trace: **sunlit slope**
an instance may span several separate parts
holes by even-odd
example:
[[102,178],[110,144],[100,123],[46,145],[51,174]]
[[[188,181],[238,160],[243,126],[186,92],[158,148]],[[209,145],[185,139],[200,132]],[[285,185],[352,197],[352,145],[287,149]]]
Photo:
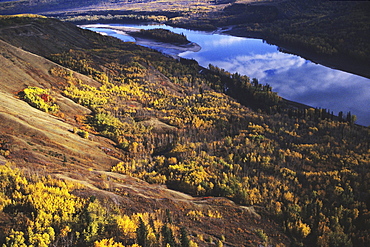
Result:
[[[369,194],[369,128],[354,124],[354,118],[339,119],[324,109],[315,109],[285,102],[267,85],[261,85],[257,80],[212,66],[201,68],[195,61],[168,57],[153,50],[81,30],[80,34],[85,36],[87,48],[79,47],[78,41],[55,31],[59,28],[57,20],[29,19],[29,30],[40,27],[41,22],[46,23],[43,31],[53,37],[55,44],[62,45],[58,54],[45,54],[60,66],[28,53],[30,58],[22,58],[23,50],[4,51],[4,66],[20,74],[26,79],[17,79],[17,86],[11,86],[11,73],[7,75],[2,108],[7,112],[4,124],[7,135],[1,140],[1,154],[9,161],[18,161],[23,165],[36,170],[40,167],[51,168],[58,178],[81,182],[87,189],[73,192],[86,198],[91,196],[111,198],[104,206],[122,214],[153,211],[167,208],[176,218],[175,223],[185,225],[192,233],[191,239],[201,247],[216,243],[239,246],[274,245],[286,246],[292,243],[301,246],[366,246],[368,242],[369,220],[368,206]],[[131,246],[138,241],[135,234],[124,234],[116,221],[112,221],[111,228],[101,227],[100,235],[95,232],[94,239],[111,238]],[[12,111],[15,107],[11,100],[18,98],[26,100],[37,108],[53,106],[47,114],[34,109],[22,101],[19,105],[38,115],[34,124],[32,114],[22,111],[18,119]],[[33,41],[26,50],[32,51],[39,43],[51,52],[44,36],[30,35]],[[23,33],[11,32],[6,35],[8,42],[18,42]],[[71,151],[80,141],[85,147],[76,154]],[[177,227],[176,240],[180,244],[180,231]],[[80,105],[75,110],[75,104],[62,97],[67,97]],[[164,227],[159,239],[169,232]],[[38,97],[29,97],[29,92],[36,92]],[[88,242],[80,246],[92,246],[91,238]],[[133,232],[141,225],[136,222]],[[169,191],[168,187],[183,193]],[[41,163],[45,159],[50,160],[47,164]],[[65,37],[68,43],[62,46]],[[47,133],[38,133],[41,128]],[[13,21],[8,27],[17,25]],[[48,22],[56,23],[52,28]],[[115,163],[108,165],[111,158]],[[29,84],[39,87],[29,88]]]
[[169,12],[186,11],[190,9],[197,11],[209,11],[214,9],[221,5],[227,4],[235,0],[219,0],[215,1],[197,0],[184,1],[170,0],[166,1],[158,0],[147,0],[143,1],[135,0],[131,1],[125,0],[111,1],[113,0],[98,1],[100,0],[76,1],[58,0],[54,1],[50,0],[48,1],[39,1],[36,3],[25,1],[18,1],[0,2],[0,14],[38,13],[52,13],[69,11],[73,10],[78,12],[89,11],[121,10],[128,11],[143,11],[156,12],[165,10]]
[[[111,147],[110,142],[99,139],[99,143],[93,140],[84,139],[73,133],[74,116],[88,114],[90,110],[75,103],[71,100],[62,96],[58,90],[53,91],[60,105],[60,109],[63,113],[64,119],[49,114],[36,109],[31,106],[17,97],[18,92],[29,86],[33,86],[50,89],[56,89],[67,82],[58,77],[50,74],[50,70],[61,67],[46,59],[30,53],[0,41],[1,50],[0,63],[1,63],[0,70],[1,76],[0,83],[1,87],[0,91],[1,95],[0,100],[2,142],[13,147],[9,158],[20,165],[25,164],[29,165],[34,164],[36,169],[46,168],[50,171],[61,168],[66,162],[79,164],[83,167],[97,167],[104,169],[117,162],[115,158],[107,156],[101,149],[102,144]],[[76,75],[82,80],[93,85],[98,83],[82,75]],[[69,157],[74,157],[73,161]]]
[[[106,212],[114,208],[119,211],[122,218],[124,214],[131,215],[140,212],[153,212],[158,209],[163,210],[162,214],[168,210],[173,216],[174,224],[187,227],[195,237],[190,238],[201,246],[207,246],[210,241],[222,241],[226,244],[253,246],[263,241],[257,234],[267,232],[271,235],[270,241],[277,243],[287,243],[291,242],[282,232],[282,228],[256,212],[253,207],[241,207],[225,198],[195,197],[168,189],[163,185],[153,185],[131,176],[109,172],[111,168],[131,158],[129,153],[107,138],[86,124],[86,117],[93,114],[92,110],[67,98],[64,89],[73,84],[82,84],[91,89],[95,88],[99,89],[103,86],[101,82],[56,64],[45,58],[0,40],[1,53],[0,58],[0,140],[1,164],[6,163],[22,168],[31,181],[38,181],[43,178],[44,183],[55,183],[49,178],[44,179],[41,175],[51,175],[56,178],[81,184],[69,190],[87,200],[86,208],[89,204],[87,198],[97,198],[103,202]],[[29,43],[22,41],[23,26],[14,25],[12,31],[0,37],[17,45],[21,42],[24,49],[48,56],[54,51],[69,52],[69,47],[75,49],[81,44],[76,33],[76,39],[70,39],[63,47],[64,34],[57,31],[63,27],[46,23],[44,29],[37,23],[44,20],[30,20],[28,25]],[[31,87],[46,89],[59,106],[59,111],[52,114],[38,110],[22,100],[21,91]],[[12,218],[23,213],[23,209],[16,212],[10,210],[1,211],[0,229],[1,241],[12,234],[11,229],[16,229],[25,233],[25,241],[31,241],[30,230],[44,234],[44,228],[28,228]],[[186,87],[176,84],[152,66],[146,76],[152,81],[156,91],[169,93],[179,99],[188,95],[193,89],[187,92]],[[91,240],[75,239],[77,246],[91,246],[94,240],[113,237],[128,244],[136,242],[136,234],[126,236],[115,222],[115,231],[110,233],[108,226],[103,226]],[[178,128],[163,122],[163,118],[149,118],[142,116],[138,121],[148,125],[159,140],[166,144],[167,132],[174,133]],[[17,193],[19,201],[13,201],[14,205],[22,205],[21,198],[49,198],[50,194],[39,182],[36,191],[29,189],[23,194],[7,191],[8,196]],[[121,109],[134,109],[144,111],[143,103],[138,101],[137,96],[119,101]],[[55,230],[55,244],[65,235],[51,222]],[[94,41],[105,37],[91,35],[87,44],[94,48]],[[146,53],[152,51],[129,44],[128,48]],[[63,223],[77,231],[84,231],[83,227]],[[22,216],[30,222],[36,222],[43,219]],[[109,62],[106,57],[94,56],[97,61]],[[84,138],[79,132],[87,130],[89,135]],[[138,76],[135,71],[126,71],[134,77]],[[108,64],[94,67],[105,70]],[[106,219],[115,220],[115,212]],[[176,239],[179,243],[180,233],[175,231]],[[52,43],[46,36],[54,37]],[[228,100],[220,94],[216,94],[224,100]],[[58,198],[55,192],[50,198]],[[36,210],[41,214],[43,206]],[[90,49],[98,53],[99,49]],[[134,63],[140,68],[142,64]],[[45,35],[39,35],[38,30]],[[45,208],[50,204],[44,203]],[[133,153],[134,157],[140,153]],[[166,149],[157,149],[162,152]],[[84,31],[87,35],[92,33]],[[72,28],[71,33],[76,29]]]

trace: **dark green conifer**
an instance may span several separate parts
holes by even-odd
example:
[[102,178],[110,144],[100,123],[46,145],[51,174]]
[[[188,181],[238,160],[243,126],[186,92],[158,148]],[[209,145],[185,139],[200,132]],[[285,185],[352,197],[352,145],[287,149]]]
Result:
[[136,228],[136,233],[137,241],[140,246],[145,247],[147,246],[147,239],[148,231],[146,226],[141,217],[139,217],[139,225],[137,229]]
[[168,243],[171,247],[175,247],[177,246],[174,238],[173,233],[170,227],[166,224],[164,226],[163,224],[162,230],[163,242],[163,246],[166,246]]
[[187,231],[185,227],[181,227],[180,231],[181,235],[181,240],[180,238],[181,243],[181,247],[190,247],[190,242]]

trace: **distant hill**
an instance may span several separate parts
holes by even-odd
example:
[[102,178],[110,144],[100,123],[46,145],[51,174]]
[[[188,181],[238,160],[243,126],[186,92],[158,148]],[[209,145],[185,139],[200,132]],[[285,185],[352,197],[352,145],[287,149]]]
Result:
[[208,1],[204,0],[180,1],[159,1],[155,0],[147,1],[58,1],[12,1],[0,2],[0,14],[39,13],[76,23],[116,23],[141,21],[165,23],[169,25],[204,30],[213,30],[224,27],[227,33],[237,36],[243,36],[263,39],[282,48],[283,51],[296,54],[318,63],[363,76],[370,77],[368,68],[370,64],[370,48],[367,41],[370,36],[370,21],[369,17],[370,5],[368,1],[348,1],[286,0],[260,1],[252,0]]
[[82,34],[81,30],[72,24],[66,23],[61,23],[57,20],[41,18],[27,18],[29,17],[9,18],[3,15],[0,19],[0,27],[1,39],[5,41],[10,41],[14,46],[19,47],[31,52],[44,56],[65,51],[73,47],[87,48],[92,47],[92,42]]
[[192,1],[173,1],[169,4],[164,3],[163,1],[155,0],[87,0],[83,1],[61,0],[36,0],[30,1],[14,0],[12,1],[0,1],[0,14],[9,14],[32,13],[37,13],[75,11],[81,11],[112,10],[122,10],[157,11],[170,10],[168,11],[180,10],[182,11],[188,9],[192,6],[196,6],[207,7],[211,5],[227,4],[235,0],[221,1],[191,0]]
[[[65,0],[38,0],[28,1],[15,0],[11,1],[0,1],[0,12],[3,14],[8,14],[31,13],[38,13],[48,11],[58,10],[62,10],[81,7],[84,6],[88,6],[100,3],[102,1],[96,0],[77,1]],[[121,2],[127,2],[126,0]]]

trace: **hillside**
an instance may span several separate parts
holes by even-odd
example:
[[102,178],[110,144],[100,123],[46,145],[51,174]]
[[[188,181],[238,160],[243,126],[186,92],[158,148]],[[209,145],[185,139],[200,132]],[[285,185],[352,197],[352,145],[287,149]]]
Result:
[[[370,48],[367,42],[370,38],[370,19],[368,14],[370,10],[369,1],[329,1],[307,0],[284,0],[262,1],[253,0],[221,1],[154,1],[104,1],[99,4],[89,4],[71,9],[67,7],[50,11],[37,10],[39,5],[33,6],[29,11],[46,14],[63,20],[81,24],[102,23],[156,22],[164,23],[168,25],[200,30],[221,31],[236,36],[249,37],[263,39],[270,43],[278,46],[285,52],[296,54],[307,59],[324,65],[370,78],[368,67],[370,66]],[[25,5],[23,1],[13,1],[21,4],[20,8],[11,7],[11,13],[28,13],[22,9]],[[1,8],[0,3],[0,13],[10,13]]]
[[209,11],[219,7],[221,5],[225,5],[236,0],[218,0],[214,1],[200,0],[172,1],[150,0],[103,0],[105,1],[97,0],[74,1],[66,0],[47,0],[39,1],[41,0],[31,1],[14,0],[12,1],[0,1],[0,14],[10,14],[31,13],[35,14],[48,12],[51,13],[62,13],[67,11],[74,12],[105,11],[105,10],[132,11],[136,12],[145,11],[157,12],[164,11],[175,13],[186,11],[193,9],[197,11]]
[[[311,246],[366,246],[369,240],[369,219],[370,133],[368,128],[354,125],[350,115],[347,121],[338,118],[321,109],[292,107],[257,80],[224,71],[215,67],[202,68],[194,61],[173,59],[152,50],[88,31],[52,19],[22,16],[24,17],[1,17],[0,92],[1,135],[0,139],[1,163],[9,163],[1,166],[2,188],[0,195],[0,241],[7,246],[23,243],[29,246],[101,246],[105,243],[115,241],[117,246],[164,246],[168,244],[172,246],[255,246],[259,244],[278,246],[302,245]],[[14,168],[19,167],[23,172],[8,168],[9,164]]]
[[[61,93],[56,94],[57,100],[64,119],[40,111],[31,107],[25,102],[16,97],[16,94],[25,88],[30,86],[46,88],[56,88],[67,84],[58,77],[50,75],[49,71],[58,67],[56,64],[36,55],[32,54],[1,41],[0,45],[2,50],[1,65],[1,104],[2,110],[1,114],[2,136],[2,143],[13,143],[14,150],[10,156],[18,165],[34,164],[41,165],[33,168],[38,169],[46,169],[51,172],[55,169],[59,170],[64,168],[63,159],[69,156],[76,158],[80,157],[76,162],[91,166],[105,164],[107,169],[112,165],[117,163],[117,159],[107,156],[98,145],[103,145],[112,148],[112,142],[97,138],[96,142],[89,140],[82,139],[77,135],[72,133],[73,127],[70,123],[75,122],[75,116],[88,114],[92,111],[59,94]],[[83,75],[79,75],[82,81],[96,86],[98,83]]]
[[[89,129],[78,119],[91,114],[91,110],[65,97],[62,90],[70,84],[64,77],[69,70],[42,57],[13,46],[0,40],[1,53],[0,60],[1,85],[0,110],[1,147],[2,161],[22,169],[27,176],[38,174],[39,178],[49,175],[56,179],[60,179],[84,185],[71,190],[72,193],[83,198],[94,196],[120,210],[119,216],[132,215],[133,221],[136,213],[150,212],[152,216],[165,221],[164,212],[170,210],[174,221],[173,226],[175,236],[179,235],[179,226],[186,226],[191,234],[203,239],[202,241],[194,237],[200,246],[206,246],[210,236],[215,242],[223,236],[231,246],[242,246],[247,239],[251,244],[261,242],[254,229],[271,232],[275,237],[277,242],[289,242],[276,225],[271,223],[268,218],[263,218],[252,209],[245,209],[223,198],[194,198],[188,195],[170,190],[160,185],[154,185],[123,175],[107,172],[115,165],[122,161],[127,155],[110,140]],[[44,54],[48,51],[66,50],[66,47],[52,45],[48,36],[52,36],[55,44],[66,39],[63,32],[54,32],[62,29],[65,24],[49,20],[40,20],[45,26],[41,27],[37,19],[26,19],[21,20],[28,27],[29,41],[21,44],[24,48]],[[51,115],[34,108],[19,98],[18,93],[27,87],[37,87],[50,89],[60,108],[56,115]],[[1,37],[19,46],[24,25],[15,25],[10,33],[4,27]],[[86,85],[93,87],[101,87],[101,83],[77,72],[73,72],[73,78]],[[22,211],[10,213],[4,209],[0,226],[9,225],[9,221],[20,215]],[[162,129],[174,128],[157,120],[146,121]],[[83,138],[75,132],[76,128],[89,131],[89,138]],[[0,231],[3,244],[11,229],[2,227]],[[60,244],[62,237],[57,231],[52,244]],[[4,178],[12,178],[3,167],[0,175]],[[93,237],[95,239],[113,236],[105,233]],[[58,187],[52,180],[44,182],[47,186]],[[2,201],[1,208],[9,208],[9,203]],[[14,225],[14,230],[22,231],[22,225]],[[169,82],[166,86],[173,91],[176,87]],[[8,195],[15,191],[6,191],[6,185],[2,192]],[[235,237],[233,233],[238,229],[240,235]],[[186,216],[190,212],[195,212],[195,216]],[[212,211],[223,216],[212,216]],[[165,77],[157,72],[152,75]],[[76,29],[71,26],[70,35]],[[127,105],[136,103],[133,101],[127,101]],[[72,227],[70,221],[63,224]],[[85,240],[84,246],[92,242]],[[75,40],[78,43],[84,36]],[[244,215],[244,219],[239,219],[240,215]],[[85,31],[85,35],[89,36],[89,32]],[[111,216],[112,221],[117,220]],[[26,235],[26,240],[31,237]],[[41,31],[44,35],[39,35]]]

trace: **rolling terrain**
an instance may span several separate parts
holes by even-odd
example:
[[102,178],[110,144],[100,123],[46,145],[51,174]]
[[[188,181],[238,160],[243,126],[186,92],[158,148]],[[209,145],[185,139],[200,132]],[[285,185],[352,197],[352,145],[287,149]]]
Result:
[[[152,50],[78,28],[71,24],[39,16],[27,15],[23,16],[1,16],[0,21],[0,95],[0,138],[2,190],[0,194],[0,242],[6,246],[18,244],[41,246],[161,246],[254,246],[259,245],[288,246],[292,245],[321,246],[365,246],[369,241],[370,217],[368,208],[370,200],[368,179],[370,175],[369,128],[354,125],[351,117],[339,118],[323,110],[289,105],[269,88],[248,77],[230,73],[216,67],[202,68],[194,61],[173,59]],[[33,97],[27,96],[27,92],[36,92]]]
[[369,1],[343,1],[291,0],[258,1],[250,0],[224,1],[156,1],[86,1],[82,2],[58,1],[44,1],[40,3],[31,5],[22,1],[13,1],[0,4],[0,14],[19,13],[39,13],[80,24],[97,23],[153,22],[193,29],[220,31],[233,35],[263,39],[272,44],[279,46],[283,51],[295,54],[320,64],[370,78],[368,67],[370,63],[369,58],[370,50],[368,42],[370,36]]
[[[48,176],[83,185],[78,189],[71,192],[83,198],[94,197],[120,208],[127,214],[170,210],[175,222],[182,222],[178,225],[186,226],[193,236],[203,236],[204,240],[199,242],[199,246],[207,246],[208,237],[215,239],[227,238],[224,243],[233,246],[243,246],[247,240],[252,245],[261,241],[254,229],[262,229],[262,224],[277,242],[289,243],[289,239],[283,234],[281,229],[267,218],[263,218],[251,208],[243,208],[224,198],[198,198],[168,189],[162,185],[154,185],[125,175],[109,172],[112,167],[123,160],[122,150],[118,149],[116,143],[91,130],[88,138],[83,138],[74,132],[75,128],[84,129],[84,125],[77,118],[91,114],[91,110],[74,102],[63,94],[63,90],[68,84],[63,75],[51,71],[70,71],[79,82],[94,87],[100,87],[101,83],[77,72],[70,70],[43,57],[51,53],[67,51],[72,48],[85,49],[94,46],[92,41],[83,34],[92,35],[87,31],[82,31],[71,25],[49,20],[26,18],[21,22],[1,29],[1,38],[11,43],[0,41],[1,51],[0,63],[1,85],[0,99],[2,164],[6,163],[14,168],[20,168],[25,174],[43,176]],[[27,87],[38,87],[51,90],[60,108],[58,114],[54,115],[36,109],[20,99],[18,93]],[[200,216],[195,222],[185,213],[192,212],[218,212],[223,217]],[[3,227],[1,231],[1,240],[4,244],[5,237],[11,229]],[[10,225],[6,216],[2,218],[1,226]],[[152,121],[159,129],[161,125],[173,128],[159,121]],[[166,86],[171,90],[178,89],[171,84]],[[56,237],[51,244],[56,244],[61,239]],[[156,71],[153,76],[165,77]],[[26,34],[28,39],[24,40]]]

